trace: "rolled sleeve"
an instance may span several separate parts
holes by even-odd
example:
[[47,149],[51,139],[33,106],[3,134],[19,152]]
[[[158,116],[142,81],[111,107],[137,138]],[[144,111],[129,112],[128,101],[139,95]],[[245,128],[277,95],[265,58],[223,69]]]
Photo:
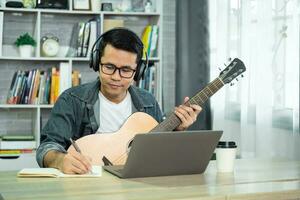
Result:
[[44,157],[48,151],[53,150],[55,150],[63,153],[67,153],[67,150],[66,152],[65,148],[58,144],[54,142],[49,142],[41,144],[37,150],[36,157],[37,163],[38,163],[40,167],[44,167],[44,161],[43,163]]
[[40,167],[44,167],[44,157],[49,150],[55,150],[61,152],[66,153],[66,149],[69,147],[70,143],[69,139],[73,136],[76,131],[75,114],[76,105],[68,93],[63,93],[59,98],[52,109],[50,117],[48,121],[43,129],[41,133],[41,138],[40,145],[37,150],[36,155],[36,159]]

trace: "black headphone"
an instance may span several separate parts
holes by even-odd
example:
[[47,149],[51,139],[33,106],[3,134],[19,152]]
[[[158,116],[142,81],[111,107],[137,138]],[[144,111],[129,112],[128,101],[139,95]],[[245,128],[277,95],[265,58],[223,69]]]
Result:
[[[112,33],[113,32],[123,30],[128,31],[134,37],[135,37],[139,46],[142,51],[144,51],[144,47],[143,43],[139,37],[132,31],[128,29],[124,28],[114,28],[104,33],[100,36],[98,37],[96,41],[93,45],[92,50],[90,56],[90,68],[92,68],[95,72],[99,71],[100,59],[100,46],[102,38],[107,35]],[[139,61],[138,60],[136,71],[134,76],[134,80],[138,82],[141,78],[144,79],[144,75],[146,70],[148,67],[148,59],[147,52],[145,52],[145,56],[146,60],[145,61],[141,58],[143,57],[142,55]],[[143,52],[140,54],[143,55]]]

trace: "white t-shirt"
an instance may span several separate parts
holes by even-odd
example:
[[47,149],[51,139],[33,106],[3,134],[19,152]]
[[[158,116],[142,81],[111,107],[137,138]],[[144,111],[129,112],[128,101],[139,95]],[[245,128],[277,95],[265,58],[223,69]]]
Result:
[[131,96],[129,92],[127,92],[126,96],[121,102],[117,104],[107,99],[101,92],[99,92],[100,110],[100,124],[97,133],[100,133],[115,132],[120,129],[126,120],[132,113],[132,105]]

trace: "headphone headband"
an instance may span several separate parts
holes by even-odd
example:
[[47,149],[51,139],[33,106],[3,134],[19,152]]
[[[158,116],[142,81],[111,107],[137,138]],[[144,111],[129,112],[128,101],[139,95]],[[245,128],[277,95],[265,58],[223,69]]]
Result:
[[[144,47],[143,43],[139,37],[132,31],[126,28],[125,28],[119,27],[121,28],[114,28],[110,30],[109,30],[98,37],[94,44],[93,44],[91,53],[90,58],[90,68],[92,68],[95,72],[99,71],[99,67],[100,61],[101,60],[100,55],[103,53],[101,52],[100,51],[100,47],[102,39],[107,35],[112,33],[116,31],[127,31],[136,39],[137,43],[141,48],[140,48],[142,52],[141,53],[141,58],[138,60],[137,67],[134,77],[134,80],[137,81],[144,77],[145,72],[148,66],[148,57],[146,51],[144,52]],[[143,54],[146,54],[145,55],[145,61],[143,61]]]

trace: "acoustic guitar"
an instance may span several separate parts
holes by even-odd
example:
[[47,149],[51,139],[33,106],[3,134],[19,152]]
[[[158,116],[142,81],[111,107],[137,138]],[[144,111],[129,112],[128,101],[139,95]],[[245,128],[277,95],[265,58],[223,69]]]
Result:
[[[92,165],[104,165],[102,158],[105,156],[113,165],[121,165],[125,164],[130,144],[136,134],[143,133],[167,131],[173,131],[181,122],[174,112],[159,124],[152,116],[142,112],[136,112],[131,115],[117,132],[112,133],[94,134],[85,136],[77,140],[76,142],[80,149],[82,154],[86,155],[92,158]],[[188,105],[192,104],[203,105],[206,100],[214,94],[227,83],[229,83],[243,73],[246,69],[244,63],[236,57],[219,75],[216,79],[211,82],[204,88],[191,98],[184,104]],[[68,149],[69,154],[76,151],[72,145]]]

